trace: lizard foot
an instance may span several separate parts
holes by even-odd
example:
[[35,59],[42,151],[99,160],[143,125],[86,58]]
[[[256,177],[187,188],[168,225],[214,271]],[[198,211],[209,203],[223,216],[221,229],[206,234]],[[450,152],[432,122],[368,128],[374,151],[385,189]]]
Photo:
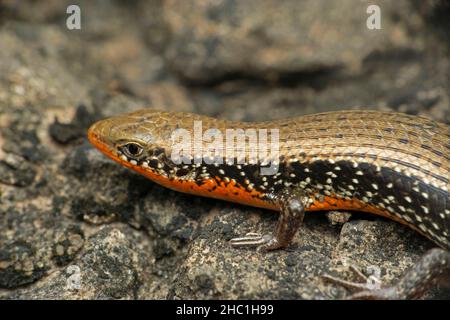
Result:
[[450,269],[450,252],[443,249],[435,248],[425,253],[417,263],[409,270],[405,274],[399,281],[392,286],[381,288],[381,282],[374,276],[367,277],[354,267],[350,269],[361,279],[366,282],[360,283],[343,280],[329,275],[324,275],[323,278],[328,281],[347,287],[347,288],[360,291],[344,299],[365,299],[369,300],[374,299],[378,300],[393,299],[416,299],[421,297],[435,284],[437,280],[448,276]]
[[246,248],[250,248],[257,247],[260,251],[267,250],[272,250],[278,248],[276,245],[277,241],[271,234],[262,235],[259,233],[249,232],[244,237],[240,237],[234,238],[230,240],[230,244],[234,247]]

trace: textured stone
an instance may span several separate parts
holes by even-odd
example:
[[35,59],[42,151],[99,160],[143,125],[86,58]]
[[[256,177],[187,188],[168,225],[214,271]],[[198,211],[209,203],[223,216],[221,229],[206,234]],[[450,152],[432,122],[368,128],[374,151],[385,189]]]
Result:
[[[357,213],[344,225],[331,225],[323,214],[307,214],[303,227],[289,249],[269,253],[231,249],[227,240],[251,231],[272,232],[278,213],[177,193],[166,189],[112,162],[88,144],[85,134],[89,124],[101,118],[146,107],[168,110],[191,111],[238,120],[265,120],[356,106],[393,110],[425,115],[450,123],[450,92],[448,42],[448,5],[442,2],[424,4],[420,1],[382,1],[383,30],[375,34],[365,29],[365,4],[346,1],[338,4],[327,1],[218,1],[138,1],[133,5],[114,2],[79,1],[84,17],[81,32],[65,30],[65,9],[71,1],[25,1],[18,7],[15,1],[1,1],[0,9],[0,298],[113,299],[221,298],[226,299],[339,299],[349,294],[345,289],[322,281],[321,275],[326,272],[351,278],[347,265],[352,264],[366,272],[374,266],[381,270],[381,280],[390,285],[433,244],[409,229],[391,221]],[[427,297],[448,298],[449,292],[441,289]]]

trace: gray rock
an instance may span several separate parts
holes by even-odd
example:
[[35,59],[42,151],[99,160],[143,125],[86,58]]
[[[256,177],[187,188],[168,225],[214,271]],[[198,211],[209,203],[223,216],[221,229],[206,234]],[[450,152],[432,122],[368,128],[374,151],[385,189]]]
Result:
[[[80,1],[85,23],[81,32],[65,30],[65,9],[71,0],[46,2],[26,1],[24,5],[16,6],[13,1],[1,2],[0,51],[0,231],[0,299],[48,298],[61,299],[166,299],[176,298],[267,299],[336,299],[350,294],[345,289],[325,282],[321,277],[325,272],[351,279],[348,264],[356,265],[366,272],[377,266],[384,284],[391,284],[433,244],[419,235],[397,223],[365,215],[354,215],[350,222],[332,226],[322,214],[307,214],[303,227],[289,249],[269,253],[231,249],[227,240],[251,231],[270,233],[276,223],[277,213],[177,193],[161,187],[107,159],[87,143],[86,130],[90,124],[101,118],[146,107],[168,110],[191,111],[238,120],[264,120],[357,106],[421,114],[450,123],[450,92],[447,20],[445,4],[401,1],[393,2],[382,1],[383,31],[370,33],[365,27],[365,4],[346,1],[338,4],[325,1],[261,1],[182,1],[138,1],[135,6],[108,2]],[[448,290],[430,293],[429,298],[448,297]]]
[[125,234],[130,233],[129,228],[119,227],[120,228],[106,227],[101,229],[86,241],[83,252],[78,259],[66,266],[56,270],[43,281],[29,289],[19,289],[14,293],[6,294],[3,298],[14,299],[47,299],[51,298],[64,299],[129,299],[138,298],[136,294],[142,280],[151,281],[143,276],[151,269],[149,257],[137,252],[130,238]]
[[254,1],[227,1],[167,1],[163,6],[164,20],[171,35],[167,39],[165,55],[172,68],[189,81],[210,82],[229,75],[243,74],[248,76],[274,78],[284,74],[293,74],[304,71],[329,70],[340,67],[355,68],[373,51],[401,47],[408,42],[420,47],[408,29],[416,30],[421,27],[421,20],[408,1],[378,1],[382,14],[382,29],[374,31],[366,28],[366,21],[369,16],[366,12],[367,4],[363,2],[347,1],[332,2],[324,0],[299,1],[278,1],[274,0]]

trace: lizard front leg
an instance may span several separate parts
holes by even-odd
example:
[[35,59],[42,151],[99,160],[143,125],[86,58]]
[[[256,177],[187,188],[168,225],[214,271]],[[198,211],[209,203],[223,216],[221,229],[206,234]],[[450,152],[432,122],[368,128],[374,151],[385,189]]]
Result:
[[308,199],[301,190],[295,190],[294,192],[284,193],[274,198],[280,208],[280,215],[273,234],[262,236],[256,233],[250,233],[243,237],[235,238],[230,240],[231,245],[235,247],[252,247],[257,246],[263,250],[273,250],[287,247],[291,242],[292,239],[303,221],[305,209],[309,203]]

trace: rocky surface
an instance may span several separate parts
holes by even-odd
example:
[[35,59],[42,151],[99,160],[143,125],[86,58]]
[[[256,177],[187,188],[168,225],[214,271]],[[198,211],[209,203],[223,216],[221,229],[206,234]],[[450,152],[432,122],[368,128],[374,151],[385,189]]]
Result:
[[[250,231],[271,232],[277,217],[273,212],[175,193],[159,186],[111,162],[88,144],[85,134],[86,128],[97,119],[143,107],[190,111],[239,120],[265,120],[340,108],[359,107],[389,109],[425,115],[450,124],[450,99],[448,17],[450,9],[446,2],[398,1],[379,1],[383,16],[381,32],[365,29],[365,3],[345,1],[334,4],[328,1],[237,1],[155,1],[134,2],[52,1],[1,1],[0,10],[0,297],[4,299],[55,298],[143,299],[218,298],[332,299],[345,297],[349,291],[322,281],[322,273],[349,275],[347,266],[352,263],[364,270],[377,267],[385,284],[393,283],[433,244],[407,228],[391,221],[358,213],[344,224],[331,224],[323,214],[309,214],[291,248],[269,253],[231,249],[227,240]],[[65,28],[66,6],[77,2],[82,10],[82,30],[69,31]],[[437,288],[427,298],[449,298],[449,290]]]

